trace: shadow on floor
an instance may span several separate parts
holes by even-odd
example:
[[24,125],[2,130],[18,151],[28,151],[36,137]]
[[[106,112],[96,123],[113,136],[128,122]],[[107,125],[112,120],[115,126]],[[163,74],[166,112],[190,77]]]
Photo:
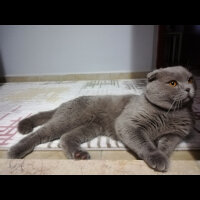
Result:
[[188,143],[190,147],[191,144],[193,144],[191,148],[191,150],[187,150],[188,153],[189,151],[189,153],[193,158],[195,160],[200,160],[200,133],[198,129],[194,128],[194,129],[191,134],[188,135],[185,139],[186,143]]
[[195,161],[196,160],[200,160],[200,151],[198,150],[193,150],[188,152],[191,154]]

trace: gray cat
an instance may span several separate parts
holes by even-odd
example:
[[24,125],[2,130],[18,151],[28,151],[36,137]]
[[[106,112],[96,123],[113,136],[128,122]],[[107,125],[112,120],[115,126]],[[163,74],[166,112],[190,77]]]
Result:
[[27,134],[33,131],[33,128],[45,124],[41,128],[24,138],[18,143],[10,148],[8,155],[9,158],[22,158],[29,153],[33,151],[36,145],[54,140],[60,138],[61,147],[68,158],[79,159],[90,159],[89,153],[81,148],[80,145],[100,135],[108,136],[120,141],[129,149],[137,154],[139,158],[143,159],[150,167],[158,171],[167,171],[169,164],[169,156],[175,148],[190,132],[193,126],[193,122],[190,110],[191,104],[195,94],[195,86],[192,75],[190,72],[181,66],[176,66],[155,70],[147,75],[148,83],[145,91],[142,95],[100,96],[83,96],[62,104],[55,110],[39,113],[23,120],[19,123],[18,128],[19,132],[23,134]]

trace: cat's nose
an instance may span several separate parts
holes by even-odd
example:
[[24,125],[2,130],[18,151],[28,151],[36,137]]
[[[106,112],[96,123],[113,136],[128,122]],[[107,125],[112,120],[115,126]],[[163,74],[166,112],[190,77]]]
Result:
[[189,94],[190,91],[190,88],[186,88],[186,90]]

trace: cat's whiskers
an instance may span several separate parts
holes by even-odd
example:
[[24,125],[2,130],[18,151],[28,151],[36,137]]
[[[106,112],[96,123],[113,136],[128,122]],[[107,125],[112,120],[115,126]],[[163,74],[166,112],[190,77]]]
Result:
[[180,104],[181,100],[179,100],[178,103],[178,111],[181,107]]
[[183,105],[182,104],[183,101],[181,99],[181,109]]
[[174,98],[177,103],[177,105],[175,105],[175,107],[174,111],[177,109],[178,110],[182,108],[183,104],[183,100],[184,98],[182,94],[178,94],[180,95],[176,95],[175,98]]
[[180,108],[182,108],[182,100],[180,100]]
[[178,106],[178,101],[175,101],[175,106],[173,112],[173,114],[176,110]]
[[178,100],[179,103],[178,108],[178,109],[182,108],[183,104],[183,99],[185,98],[183,94],[178,94],[180,95],[176,95],[174,99],[177,100]]
[[178,103],[177,111],[178,110],[182,108],[182,102],[181,98],[179,98]]
[[171,106],[167,112],[166,115],[168,115],[168,114],[172,108],[174,104],[176,101],[177,100],[174,100]]
[[166,114],[167,116],[168,114],[173,107],[173,112],[175,112],[175,111],[180,109],[182,106],[182,102],[181,98],[182,100],[182,96],[183,95],[179,94],[175,96],[174,99],[174,100],[172,104]]
[[177,103],[177,110],[179,110],[179,106],[180,100],[178,100]]

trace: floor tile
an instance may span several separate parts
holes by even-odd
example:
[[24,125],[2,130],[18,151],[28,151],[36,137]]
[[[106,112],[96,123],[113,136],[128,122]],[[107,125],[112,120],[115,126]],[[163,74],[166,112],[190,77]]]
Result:
[[173,160],[200,160],[200,151],[174,151],[172,154],[170,159]]
[[128,152],[124,151],[102,151],[102,160],[136,160],[136,157]]
[[[136,160],[137,158],[136,156],[126,151],[89,151],[90,155],[92,160]],[[56,150],[58,151],[52,151],[54,150],[48,151],[39,151],[37,150],[26,156],[25,159],[57,159],[55,160],[63,159],[67,159],[62,151]],[[200,160],[200,151],[176,151],[171,155],[170,159],[173,160]],[[7,151],[0,151],[0,159],[6,159],[7,157]]]

